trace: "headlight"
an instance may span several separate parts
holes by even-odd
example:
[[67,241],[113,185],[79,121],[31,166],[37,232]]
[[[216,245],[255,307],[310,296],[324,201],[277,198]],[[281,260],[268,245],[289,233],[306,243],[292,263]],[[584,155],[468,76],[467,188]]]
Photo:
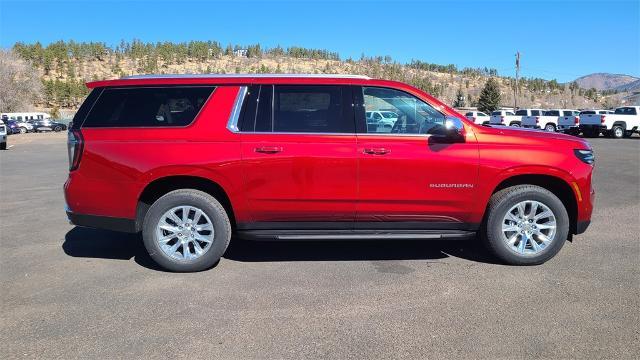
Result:
[[578,149],[574,149],[574,153],[578,159],[587,164],[593,164],[595,160],[593,150]]

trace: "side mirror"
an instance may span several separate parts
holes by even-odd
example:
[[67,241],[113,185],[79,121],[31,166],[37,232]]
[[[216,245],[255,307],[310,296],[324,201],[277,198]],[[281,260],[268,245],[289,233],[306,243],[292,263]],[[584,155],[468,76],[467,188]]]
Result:
[[441,131],[437,134],[433,134],[430,138],[433,142],[440,143],[460,143],[465,141],[465,129],[463,123],[460,119],[456,117],[450,116],[446,117],[444,126]]

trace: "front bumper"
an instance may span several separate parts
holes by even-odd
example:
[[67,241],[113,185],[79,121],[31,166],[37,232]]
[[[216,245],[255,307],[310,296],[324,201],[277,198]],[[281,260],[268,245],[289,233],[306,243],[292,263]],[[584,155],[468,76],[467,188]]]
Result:
[[590,224],[591,221],[589,220],[585,220],[587,221],[578,221],[576,225],[576,229],[575,234],[581,234],[585,232]]

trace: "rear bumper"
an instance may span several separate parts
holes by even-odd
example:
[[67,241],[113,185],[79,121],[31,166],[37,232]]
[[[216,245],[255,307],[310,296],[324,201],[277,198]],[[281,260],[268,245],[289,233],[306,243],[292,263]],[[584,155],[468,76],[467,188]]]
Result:
[[580,124],[578,127],[580,131],[589,130],[600,130],[598,131],[606,130],[606,126],[603,126],[599,124]]
[[134,233],[138,232],[136,225],[136,221],[134,219],[118,218],[74,213],[68,210],[67,209],[66,213],[70,223],[77,226],[109,230],[130,233]]

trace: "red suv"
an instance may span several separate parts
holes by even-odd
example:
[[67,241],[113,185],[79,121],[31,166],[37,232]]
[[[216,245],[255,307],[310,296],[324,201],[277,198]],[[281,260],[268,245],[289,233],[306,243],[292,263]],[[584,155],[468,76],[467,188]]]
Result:
[[[537,131],[476,125],[426,93],[403,83],[359,76],[325,75],[161,75],[92,82],[87,85],[93,89],[75,116],[68,140],[70,175],[64,187],[68,217],[74,225],[141,233],[150,256],[164,268],[175,271],[196,271],[212,267],[224,253],[233,234],[256,239],[304,240],[335,239],[464,239],[478,235],[502,262],[520,265],[541,264],[555,255],[571,235],[585,232],[590,220],[594,195],[591,178],[594,158],[590,145],[580,138]],[[366,116],[366,112],[386,112],[395,114],[381,122]]]

